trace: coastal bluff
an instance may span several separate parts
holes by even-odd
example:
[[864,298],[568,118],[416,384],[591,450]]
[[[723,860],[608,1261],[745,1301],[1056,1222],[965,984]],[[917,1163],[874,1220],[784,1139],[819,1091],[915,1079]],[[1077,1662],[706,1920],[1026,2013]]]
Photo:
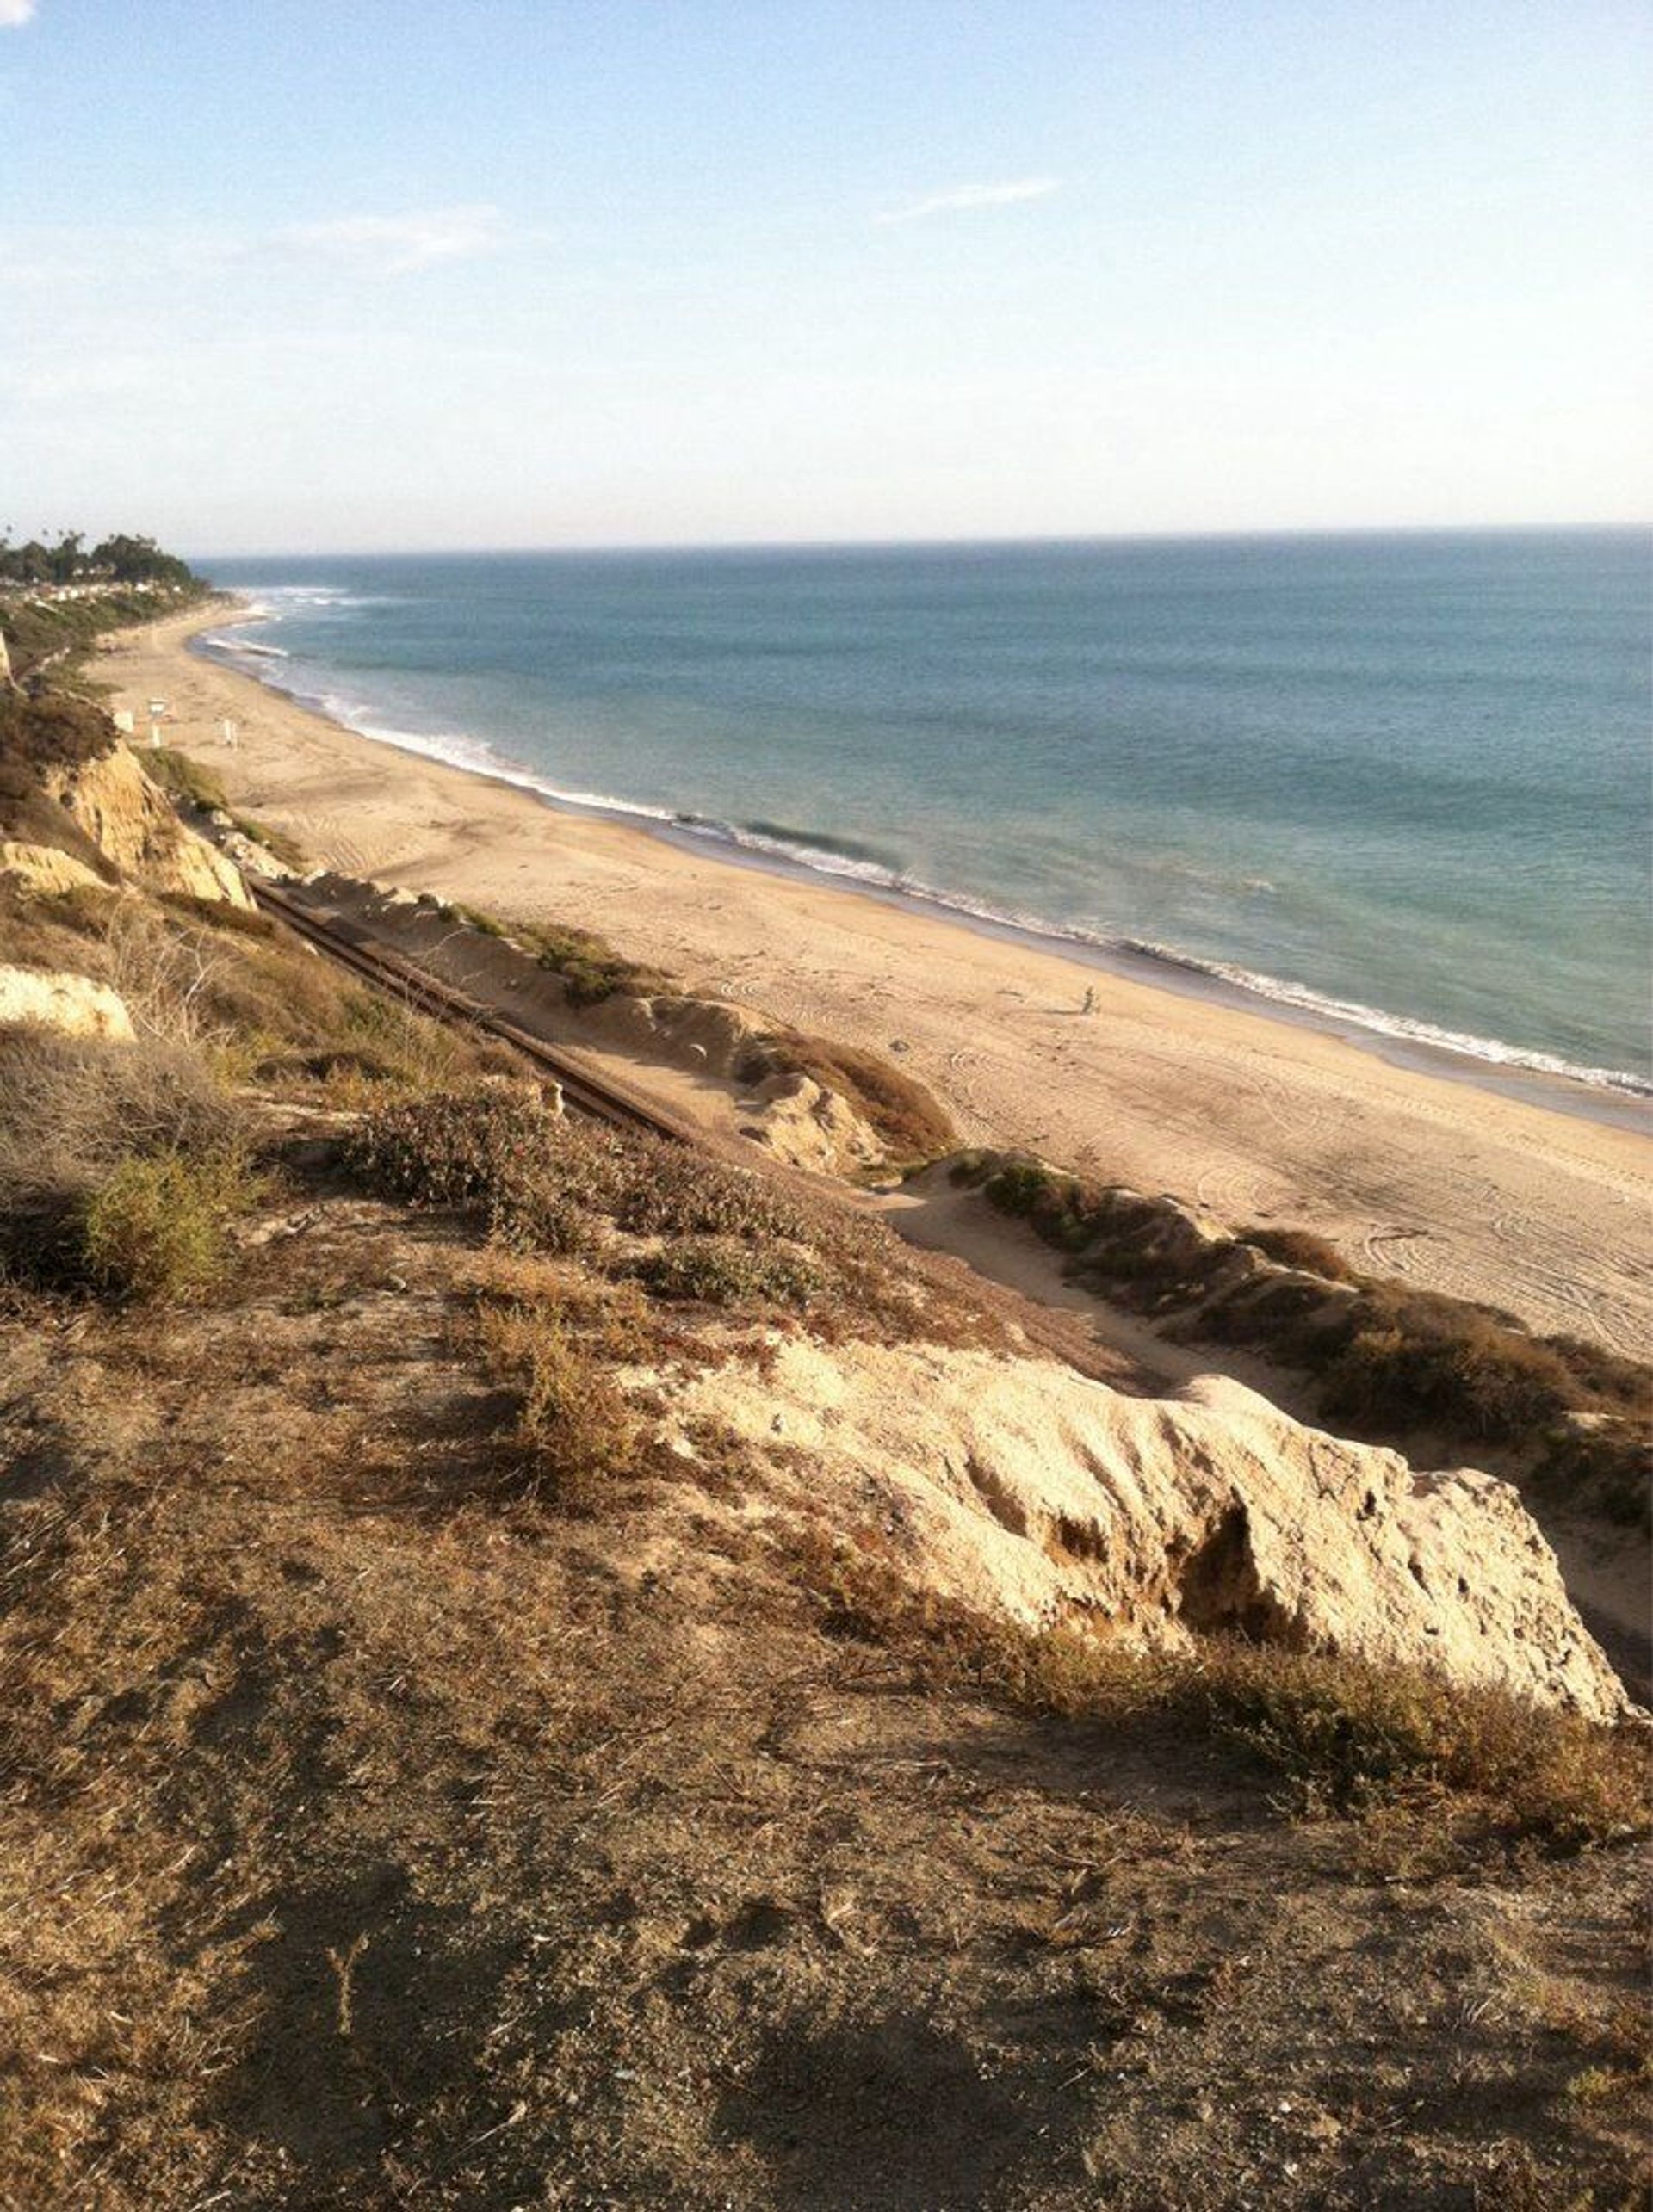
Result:
[[729,1425],[759,1457],[772,1449],[778,1492],[801,1455],[809,1502],[884,1529],[888,1554],[915,1584],[1035,1629],[1062,1622],[1141,1649],[1188,1652],[1213,1634],[1383,1665],[1425,1665],[1456,1680],[1608,1721],[1629,1710],[1624,1689],[1569,1603],[1555,1558],[1513,1487],[1476,1470],[1421,1473],[1394,1450],[1343,1441],[1297,1422],[1239,1383],[1216,1375],[1194,1381],[1175,1399],[1138,1399],[1048,1362],[929,1347],[814,1346],[794,1340],[768,1346],[760,1369],[729,1362],[691,1383],[672,1414],[690,1433],[699,1421]]
[[[1211,2203],[1210,2133],[1166,2119],[1204,2111],[1290,2153],[1298,2203],[1571,2202],[1557,2178],[1621,2171],[1625,1955],[1648,1814],[1644,1733],[1514,1490],[1321,1432],[1210,1377],[1171,1395],[1009,1288],[902,1243],[860,1196],[747,1142],[748,1053],[802,1029],[654,988],[612,1014],[635,1062],[677,1031],[659,1081],[740,1116],[689,1141],[568,1115],[495,1037],[435,1022],[233,897],[214,897],[126,767],[53,783],[12,753],[0,828],[81,873],[0,874],[0,1548],[12,1572],[0,1644],[8,1736],[0,1878],[42,1909],[0,1917],[0,2034],[12,2091],[0,2194],[18,2203],[198,2204],[243,2185],[269,2206],[370,2205],[412,2187],[455,2203],[579,2202],[825,2207],[1016,2202],[1082,2212],[1125,2170],[1142,2205]],[[546,936],[528,994],[573,1036],[601,960],[590,935]],[[511,948],[412,899],[480,991]],[[1378,2034],[1404,2054],[1405,2145],[1372,2099]],[[814,1122],[820,1102],[793,1075],[775,1088]]]

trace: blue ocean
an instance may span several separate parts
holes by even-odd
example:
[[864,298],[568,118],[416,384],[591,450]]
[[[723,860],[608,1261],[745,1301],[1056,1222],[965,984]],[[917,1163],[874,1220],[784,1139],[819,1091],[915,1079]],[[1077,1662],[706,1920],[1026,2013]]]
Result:
[[201,648],[387,742],[525,780],[553,800],[597,807],[719,847],[1234,985],[1368,1029],[1636,1091],[1650,1086],[1650,536],[1643,531],[1586,529],[867,548],[207,560],[214,580],[251,596],[268,619],[219,633]]

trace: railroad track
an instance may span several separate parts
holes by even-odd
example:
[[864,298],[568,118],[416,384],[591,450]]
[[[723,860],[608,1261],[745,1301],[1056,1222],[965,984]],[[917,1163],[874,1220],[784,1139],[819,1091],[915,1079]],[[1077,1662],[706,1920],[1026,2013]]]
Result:
[[[393,954],[361,941],[350,929],[319,917],[273,884],[247,880],[258,907],[370,984],[435,1020],[485,1034],[507,1044],[535,1068],[560,1084],[566,1109],[612,1127],[643,1130],[727,1161],[732,1155],[704,1130],[678,1118],[623,1084],[596,1075],[501,1014]],[[1012,1320],[1027,1345],[1086,1375],[1118,1385],[1137,1359],[1112,1351],[1072,1313],[1046,1306],[982,1275],[963,1257],[903,1238],[913,1270],[956,1290],[964,1282],[978,1302]],[[865,1217],[866,1208],[847,1188],[769,1159],[742,1159],[734,1164]],[[1167,1378],[1142,1372],[1127,1387],[1163,1387]],[[898,1219],[887,1224],[901,1237]]]
[[700,1147],[702,1134],[622,1084],[595,1074],[505,1016],[393,953],[364,942],[338,923],[324,919],[276,886],[249,879],[249,887],[261,911],[277,918],[306,941],[363,979],[430,1018],[485,1034],[505,1043],[560,1086],[566,1107],[571,1110],[615,1127],[645,1130],[678,1142]]

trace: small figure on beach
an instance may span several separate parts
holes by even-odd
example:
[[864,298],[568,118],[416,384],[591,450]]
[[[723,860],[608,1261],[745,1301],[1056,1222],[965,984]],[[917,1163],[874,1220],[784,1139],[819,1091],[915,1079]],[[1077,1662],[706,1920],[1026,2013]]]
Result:
[[1095,1010],[1095,992],[1093,987],[1087,986],[1085,992],[1080,1011],[1082,1015],[1090,1016]]

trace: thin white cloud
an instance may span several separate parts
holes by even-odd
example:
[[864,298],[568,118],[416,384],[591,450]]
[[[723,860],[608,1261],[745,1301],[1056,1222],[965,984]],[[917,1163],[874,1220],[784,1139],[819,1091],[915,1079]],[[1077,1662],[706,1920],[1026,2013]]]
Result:
[[17,28],[28,23],[35,13],[36,0],[0,0],[0,28]]
[[1048,196],[1060,188],[1060,180],[1049,176],[994,182],[969,184],[926,196],[905,207],[880,213],[873,219],[880,225],[904,224],[944,214],[1029,201]]
[[474,204],[390,216],[362,214],[289,227],[274,233],[270,243],[285,250],[335,260],[370,274],[389,275],[418,269],[438,262],[462,258],[497,250],[505,240],[503,211],[489,204]]

